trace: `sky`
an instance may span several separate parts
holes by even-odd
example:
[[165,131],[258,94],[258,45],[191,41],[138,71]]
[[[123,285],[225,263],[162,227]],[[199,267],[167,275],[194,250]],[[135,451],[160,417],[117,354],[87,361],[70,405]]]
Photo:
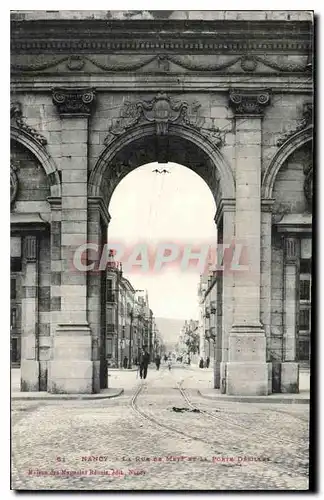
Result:
[[[215,242],[217,233],[214,221],[216,206],[212,195],[207,185],[198,175],[187,168],[173,163],[164,164],[151,163],[135,169],[120,182],[113,194],[109,207],[111,218],[108,230],[108,242],[119,243],[125,250],[123,260],[124,274],[136,289],[148,290],[149,305],[156,317],[180,319],[198,319],[198,300],[197,291],[201,269],[193,261],[190,269],[183,265],[181,270],[180,264],[183,254],[183,248],[179,243],[190,245],[196,242]],[[164,264],[161,271],[155,271],[157,245],[166,242],[175,245],[173,252],[179,252],[179,261],[172,264]],[[146,245],[138,257],[141,265],[131,266],[131,255],[136,256],[139,242]],[[145,247],[153,255],[149,270],[145,266]],[[160,170],[166,169],[171,173],[161,174],[151,172],[156,168]]]

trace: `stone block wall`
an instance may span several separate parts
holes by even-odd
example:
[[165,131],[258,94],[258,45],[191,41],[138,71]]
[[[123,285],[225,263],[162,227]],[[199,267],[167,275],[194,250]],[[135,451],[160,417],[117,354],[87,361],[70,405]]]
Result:
[[45,171],[33,154],[24,147],[15,141],[11,141],[11,160],[18,168],[16,172],[18,179],[18,189],[16,198],[11,211],[21,213],[38,213],[48,221],[50,212],[50,208],[46,198],[50,195],[50,189]]
[[299,213],[301,214],[307,211],[306,200],[304,190],[304,181],[305,179],[304,168],[307,162],[311,160],[312,156],[311,150],[309,146],[304,146],[293,153],[281,168],[277,176],[273,192],[273,196],[275,199],[275,203],[273,209],[274,213]]

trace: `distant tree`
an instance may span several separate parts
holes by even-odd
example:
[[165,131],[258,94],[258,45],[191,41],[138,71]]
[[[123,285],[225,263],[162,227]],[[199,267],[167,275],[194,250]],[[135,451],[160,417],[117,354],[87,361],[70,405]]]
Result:
[[199,352],[199,335],[197,329],[193,330],[195,331],[188,330],[185,335],[185,343],[188,349],[188,353],[190,353],[195,354]]

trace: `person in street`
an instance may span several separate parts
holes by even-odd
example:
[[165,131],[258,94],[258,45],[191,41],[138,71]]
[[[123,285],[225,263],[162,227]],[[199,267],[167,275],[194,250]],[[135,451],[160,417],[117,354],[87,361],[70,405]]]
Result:
[[167,355],[164,355],[164,360],[166,363],[168,359]]
[[206,362],[206,368],[209,368],[210,363],[210,359],[211,358],[207,357]]
[[199,368],[203,368],[204,366],[204,362],[202,357],[201,356],[199,364]]
[[145,346],[141,351],[139,363],[140,369],[140,378],[142,379],[146,379],[147,375],[148,366],[149,362],[149,354],[146,349]]
[[123,362],[123,368],[126,369],[128,365],[128,359],[125,355]]
[[169,369],[170,372],[172,367],[172,362],[171,357],[170,355],[167,360],[167,365]]
[[157,370],[159,370],[161,361],[161,358],[158,354],[155,359],[156,366]]

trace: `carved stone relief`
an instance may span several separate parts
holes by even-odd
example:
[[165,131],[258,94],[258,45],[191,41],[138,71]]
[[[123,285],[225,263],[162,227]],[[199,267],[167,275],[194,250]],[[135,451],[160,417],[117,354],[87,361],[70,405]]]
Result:
[[313,162],[311,158],[309,161],[304,164],[304,172],[305,176],[304,185],[304,191],[305,197],[307,201],[308,207],[311,208],[312,207],[313,195]]
[[10,203],[13,204],[16,198],[18,190],[18,179],[17,172],[19,168],[19,165],[15,162],[11,161],[10,166]]
[[156,60],[156,71],[169,72],[171,62],[177,67],[190,71],[217,72],[226,72],[232,68],[234,72],[271,72],[280,73],[284,72],[295,73],[303,73],[312,69],[308,56],[285,56],[281,57],[249,54],[237,55],[199,55],[165,54],[161,53],[156,55],[148,54],[116,55],[112,54],[106,55],[99,54],[95,55],[75,54],[57,57],[43,56],[30,56],[28,64],[23,57],[13,55],[11,66],[11,72],[40,73],[64,64],[66,69],[73,71],[89,70],[94,71],[113,72],[138,71]]
[[304,104],[303,111],[303,115],[302,119],[298,122],[295,128],[288,131],[281,135],[276,142],[277,146],[281,146],[291,137],[296,133],[299,132],[309,126],[312,125],[313,121],[313,106],[312,102],[308,102]]
[[26,124],[24,119],[22,115],[22,111],[20,102],[11,102],[10,112],[11,124],[12,125],[26,132],[32,136],[42,145],[46,145],[48,140],[43,136],[35,129]]
[[198,111],[201,105],[196,101],[190,104],[185,101],[178,101],[169,97],[164,93],[157,93],[159,94],[150,101],[125,102],[120,112],[120,117],[112,123],[109,129],[109,133],[104,141],[106,145],[110,144],[115,138],[121,135],[131,128],[140,123],[150,123],[155,124],[157,136],[163,136],[168,134],[169,126],[174,123],[181,124],[187,127],[197,130],[211,140],[215,145],[219,145],[223,141],[218,128],[208,128],[203,126],[204,118],[199,116]]

